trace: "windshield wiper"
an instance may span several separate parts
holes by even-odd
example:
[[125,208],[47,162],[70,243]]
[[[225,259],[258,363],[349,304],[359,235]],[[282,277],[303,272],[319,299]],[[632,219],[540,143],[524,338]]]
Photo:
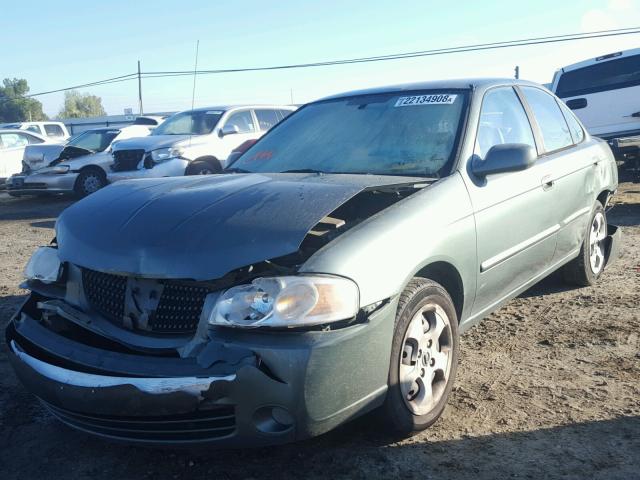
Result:
[[230,168],[226,168],[222,171],[226,172],[235,173],[256,173],[241,168],[235,167],[228,167]]
[[290,170],[285,170],[277,173],[315,173],[320,174],[329,173],[324,171],[315,169],[288,169]]

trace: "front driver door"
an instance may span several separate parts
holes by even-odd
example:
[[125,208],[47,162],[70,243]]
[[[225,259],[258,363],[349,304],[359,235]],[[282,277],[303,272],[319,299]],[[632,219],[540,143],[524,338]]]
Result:
[[[477,233],[477,269],[478,277],[476,298],[473,309],[473,315],[481,316],[491,310],[501,301],[511,296],[526,283],[546,270],[550,265],[555,249],[558,226],[553,213],[554,206],[545,181],[550,165],[542,158],[538,158],[535,164],[526,170],[489,175],[485,178],[476,178],[471,171],[465,179],[473,206]],[[537,149],[534,131],[521,101],[512,87],[499,87],[488,91],[483,100],[473,161],[482,161],[491,147],[498,144],[516,143],[529,145]]]
[[231,113],[226,119],[220,129],[221,131],[230,126],[235,126],[238,133],[228,134],[221,137],[216,148],[216,158],[222,161],[227,159],[231,151],[243,143],[247,140],[258,138],[259,134],[252,112],[248,109]]

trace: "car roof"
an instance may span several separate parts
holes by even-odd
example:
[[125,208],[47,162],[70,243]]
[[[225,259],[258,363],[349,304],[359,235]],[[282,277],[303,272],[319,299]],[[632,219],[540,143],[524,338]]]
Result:
[[27,134],[43,140],[47,140],[45,137],[32,131],[27,130],[13,129],[4,129],[0,128],[0,133],[12,133]]
[[236,105],[223,105],[204,107],[199,107],[192,110],[184,110],[187,111],[208,111],[210,110],[217,111],[217,110],[225,112],[229,110],[244,108],[262,108],[285,109],[293,109],[297,108],[293,105],[289,105],[257,104],[238,104]]
[[467,78],[463,79],[437,80],[377,87],[367,89],[351,91],[333,95],[323,98],[317,101],[323,101],[353,96],[392,93],[397,93],[421,90],[470,89],[487,89],[494,86],[514,85],[535,86],[541,86],[537,83],[524,80],[509,78]]
[[574,70],[588,66],[600,63],[604,63],[610,61],[616,60],[621,58],[640,54],[640,48],[633,49],[625,50],[621,51],[613,52],[596,57],[581,61],[561,68],[560,71],[565,72]]

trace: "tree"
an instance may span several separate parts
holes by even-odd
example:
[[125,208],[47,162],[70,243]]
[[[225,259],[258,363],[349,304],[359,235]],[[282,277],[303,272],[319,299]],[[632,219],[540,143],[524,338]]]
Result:
[[65,92],[64,104],[58,115],[59,118],[83,118],[99,116],[104,116],[106,113],[102,105],[100,97],[86,93],[81,93],[74,90]]
[[14,78],[13,79],[5,78],[0,87],[0,122],[10,122],[37,121],[48,120],[42,109],[42,104],[38,101],[32,98],[26,97],[29,91],[27,80]]

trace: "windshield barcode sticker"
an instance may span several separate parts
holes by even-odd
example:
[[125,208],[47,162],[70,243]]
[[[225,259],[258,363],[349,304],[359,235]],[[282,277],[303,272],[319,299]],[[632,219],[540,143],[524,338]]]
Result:
[[400,97],[397,101],[394,106],[397,107],[412,106],[423,105],[446,104],[452,104],[456,99],[457,95],[445,94],[436,94],[432,95],[422,95],[416,96]]

